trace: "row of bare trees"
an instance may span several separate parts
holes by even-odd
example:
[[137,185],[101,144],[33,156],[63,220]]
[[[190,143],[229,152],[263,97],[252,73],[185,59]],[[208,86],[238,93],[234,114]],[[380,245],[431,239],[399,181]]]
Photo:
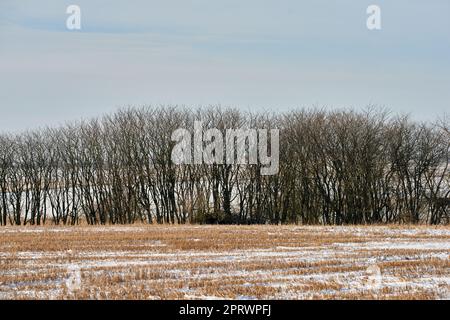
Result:
[[[300,110],[282,114],[250,113],[216,107],[194,110],[175,107],[125,109],[110,116],[54,128],[32,131],[21,134],[0,135],[0,221],[2,225],[41,224],[77,224],[84,221],[90,224],[125,224],[137,222],[158,223],[301,223],[305,224],[450,223],[450,136],[448,118],[432,124],[414,122],[405,117],[391,117],[383,111],[370,109],[360,112],[348,111]],[[175,165],[171,160],[171,152],[175,142],[170,138],[176,128],[192,128],[195,120],[202,120],[205,128],[216,128],[223,131],[232,128],[280,128],[280,166],[278,175],[261,176],[261,164],[209,164]]]

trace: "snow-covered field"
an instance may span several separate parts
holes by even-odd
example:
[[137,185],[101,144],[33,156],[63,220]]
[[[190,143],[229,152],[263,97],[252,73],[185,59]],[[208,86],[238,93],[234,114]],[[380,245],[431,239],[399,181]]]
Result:
[[450,227],[409,226],[333,227],[307,226],[157,226],[138,225],[134,226],[22,227],[0,227],[0,299],[30,298],[35,299],[217,299],[359,299],[370,298],[393,299],[450,299]]

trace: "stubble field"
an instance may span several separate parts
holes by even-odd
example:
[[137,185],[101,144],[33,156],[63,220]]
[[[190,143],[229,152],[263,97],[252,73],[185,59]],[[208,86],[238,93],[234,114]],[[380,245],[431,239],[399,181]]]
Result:
[[160,226],[137,225],[133,226],[0,227],[0,299],[299,299],[450,299],[450,227],[405,226],[337,227],[302,226]]

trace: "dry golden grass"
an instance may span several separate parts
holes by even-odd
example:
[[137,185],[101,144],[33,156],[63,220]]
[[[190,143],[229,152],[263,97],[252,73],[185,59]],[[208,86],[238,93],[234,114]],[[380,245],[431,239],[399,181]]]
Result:
[[450,295],[450,227],[406,226],[373,226],[343,227],[297,226],[161,226],[136,225],[135,226],[15,227],[0,227],[0,298],[13,299],[202,299],[213,298],[236,299],[448,299]]

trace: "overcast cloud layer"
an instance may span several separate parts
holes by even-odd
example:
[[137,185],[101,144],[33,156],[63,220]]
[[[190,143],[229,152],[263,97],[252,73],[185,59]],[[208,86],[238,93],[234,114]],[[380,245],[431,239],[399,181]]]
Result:
[[[420,120],[431,120],[443,115],[450,105],[450,0],[423,1],[419,0],[374,1],[330,0],[299,1],[227,0],[164,1],[48,0],[0,0],[0,131],[15,131],[100,115],[126,105],[157,104],[185,104],[190,106],[220,104],[254,110],[285,110],[303,106],[352,107],[359,108],[369,104],[386,106],[395,112],[405,112]],[[382,31],[369,31],[366,27],[366,7],[374,2],[382,8]],[[82,12],[82,30],[75,32],[66,29],[66,7],[71,4],[80,5]]]

